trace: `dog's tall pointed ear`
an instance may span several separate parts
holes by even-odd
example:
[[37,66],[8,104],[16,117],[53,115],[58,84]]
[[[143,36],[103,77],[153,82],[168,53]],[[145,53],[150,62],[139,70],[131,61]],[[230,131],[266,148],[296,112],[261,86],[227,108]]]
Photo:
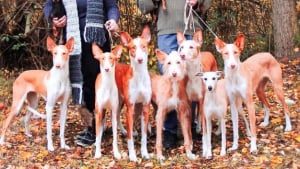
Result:
[[93,54],[95,59],[99,58],[103,52],[101,48],[95,43],[92,43],[92,52]]
[[143,29],[141,36],[144,40],[145,39],[147,42],[150,42],[151,38],[151,32],[149,26],[146,25]]
[[218,52],[222,52],[220,51],[224,48],[225,44],[222,40],[217,37],[215,39],[215,45]]
[[245,39],[244,34],[239,34],[237,38],[234,43],[239,49],[241,52],[244,48],[245,44]]
[[126,32],[120,32],[121,43],[122,42],[125,46],[129,46],[128,45],[132,40],[131,36]]
[[198,43],[199,46],[201,46],[203,42],[203,35],[201,30],[199,28],[195,33],[193,37],[193,40]]
[[52,38],[48,36],[46,42],[48,51],[51,52],[52,52],[55,47],[57,46],[55,42]]
[[72,52],[74,48],[74,37],[70,37],[66,44],[65,45],[69,51],[70,52]]
[[118,60],[121,56],[123,47],[122,45],[117,45],[112,51],[112,52],[116,57]]
[[168,55],[164,52],[158,49],[156,49],[156,52],[155,50],[157,58],[160,63],[163,64],[164,64],[165,60],[167,56]]
[[179,46],[183,41],[185,41],[186,40],[185,35],[184,37],[183,32],[179,31],[177,31],[177,42]]

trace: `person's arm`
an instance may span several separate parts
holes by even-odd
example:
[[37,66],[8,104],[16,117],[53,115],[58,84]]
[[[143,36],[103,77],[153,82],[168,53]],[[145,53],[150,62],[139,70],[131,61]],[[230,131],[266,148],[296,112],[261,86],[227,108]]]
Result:
[[117,31],[119,27],[118,27],[117,23],[119,19],[120,15],[119,9],[118,5],[117,0],[104,0],[104,6],[105,10],[107,13],[107,17],[108,21],[105,23],[106,29],[108,29],[110,31]]
[[44,13],[45,17],[47,20],[48,22],[50,18],[50,14],[52,9],[52,0],[46,0],[44,9]]
[[117,22],[118,22],[120,15],[119,9],[118,5],[117,0],[104,0],[104,8],[107,13],[107,17],[109,21],[110,20],[112,19],[116,21]]

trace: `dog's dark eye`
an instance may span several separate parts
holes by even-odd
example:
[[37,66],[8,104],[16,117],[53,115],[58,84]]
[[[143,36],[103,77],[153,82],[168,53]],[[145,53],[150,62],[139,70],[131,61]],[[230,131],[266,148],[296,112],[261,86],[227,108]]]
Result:
[[191,46],[188,48],[193,49],[193,46]]
[[228,55],[228,52],[225,52],[224,55]]
[[170,63],[172,62],[167,62],[168,65],[172,64]]
[[234,51],[234,54],[238,54],[238,52],[236,51]]
[[214,78],[213,76],[212,80],[216,80],[215,76]]
[[175,63],[179,64],[182,62],[178,61]]
[[205,82],[207,79],[208,78],[204,78]]
[[179,52],[181,52],[183,48],[182,45],[181,47],[180,45]]

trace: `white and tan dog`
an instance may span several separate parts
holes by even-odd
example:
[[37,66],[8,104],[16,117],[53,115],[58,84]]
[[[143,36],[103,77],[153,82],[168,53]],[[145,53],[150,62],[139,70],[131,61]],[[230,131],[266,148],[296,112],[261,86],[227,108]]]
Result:
[[203,157],[207,157],[205,158],[210,159],[212,158],[211,133],[212,135],[212,119],[216,117],[219,121],[219,127],[221,130],[222,138],[220,155],[222,156],[226,155],[226,115],[228,104],[228,100],[225,89],[225,83],[224,79],[220,80],[218,80],[222,75],[222,71],[217,71],[215,72],[201,72],[197,74],[197,75],[201,77],[205,86],[204,107],[203,105],[204,111],[204,115],[206,120],[206,124],[207,134],[202,136],[207,139],[203,140],[208,142],[204,143],[202,144],[207,146],[203,147]]
[[[211,52],[201,52],[200,48],[203,42],[202,30],[197,30],[194,35],[192,40],[187,40],[181,31],[177,31],[177,41],[179,46],[178,50],[180,55],[182,59],[186,61],[187,65],[187,69],[188,79],[186,90],[190,101],[194,101],[198,102],[197,117],[197,132],[200,133],[201,129],[201,116],[203,113],[203,97],[204,93],[201,79],[195,77],[196,73],[200,72],[213,71],[218,71],[217,63],[214,57]],[[204,121],[202,125],[205,125]]]
[[184,139],[184,143],[186,154],[188,159],[194,160],[197,158],[192,152],[191,116],[192,117],[189,100],[185,90],[186,86],[187,79],[186,74],[186,63],[180,57],[179,53],[176,51],[171,52],[169,55],[159,50],[156,51],[159,62],[163,64],[163,75],[151,74],[152,96],[152,101],[156,104],[157,108],[156,117],[156,147],[157,159],[164,160],[165,158],[162,153],[162,136],[163,124],[167,113],[172,110],[176,110],[178,119],[181,125],[182,132]]
[[262,102],[266,106],[270,106],[269,105],[266,99],[265,90],[265,86],[270,79],[274,88],[276,94],[283,107],[285,115],[286,123],[285,131],[291,131],[292,129],[288,108],[284,97],[283,89],[282,70],[279,63],[277,61],[270,53],[259,53],[252,56],[243,62],[240,61],[240,55],[244,48],[244,35],[240,34],[235,41],[231,44],[227,44],[218,38],[215,39],[215,44],[217,49],[221,54],[224,61],[224,67],[226,83],[225,85],[226,91],[230,101],[231,112],[233,127],[234,135],[233,144],[230,150],[234,150],[238,148],[238,112],[236,103],[240,98],[246,106],[248,111],[250,122],[251,137],[250,152],[253,153],[257,153],[257,146],[256,142],[257,138],[256,127],[256,120],[253,96],[255,90],[258,97]]
[[10,113],[9,114],[3,125],[1,137],[0,144],[4,144],[5,133],[14,117],[19,113],[26,99],[27,99],[28,103],[27,109],[29,110],[25,118],[25,128],[27,136],[31,136],[29,129],[29,121],[32,113],[43,117],[43,115],[40,115],[35,109],[38,105],[38,95],[41,95],[46,101],[46,113],[47,135],[48,144],[47,147],[49,151],[53,151],[54,149],[52,137],[52,112],[56,102],[61,102],[60,109],[60,146],[65,149],[69,149],[69,146],[65,144],[65,139],[64,135],[68,101],[71,91],[70,87],[69,74],[69,55],[73,48],[74,42],[74,38],[70,38],[65,45],[56,45],[54,41],[48,37],[47,40],[47,48],[49,52],[51,52],[53,59],[53,66],[50,71],[38,70],[29,70],[22,73],[18,76],[13,85],[13,101]]
[[111,52],[107,52],[103,53],[103,52],[95,43],[91,45],[94,56],[100,63],[100,67],[101,73],[98,74],[95,84],[95,93],[96,97],[95,102],[95,110],[96,132],[96,141],[95,158],[101,158],[101,143],[103,131],[104,122],[105,118],[104,117],[106,110],[110,110],[112,119],[113,141],[113,154],[116,159],[120,159],[121,155],[118,148],[117,141],[117,119],[119,104],[119,100],[118,89],[116,84],[115,75],[115,67],[119,58],[120,58],[122,51],[122,45],[116,46]]
[[[226,93],[225,86],[225,79],[218,80],[222,75],[222,71],[218,71],[214,72],[201,72],[196,75],[201,77],[205,87],[204,105],[203,110],[204,108],[204,114],[206,121],[206,128],[207,132],[203,135],[205,143],[203,143],[203,156],[210,160],[212,157],[211,144],[212,122],[212,118],[217,118],[219,124],[218,129],[214,134],[222,134],[221,148],[220,155],[222,156],[226,155],[226,128],[225,124],[226,120],[227,109],[229,105],[229,101]],[[244,121],[248,137],[252,134],[250,134],[249,124],[242,107],[242,103],[241,100],[238,104],[238,109],[239,115],[241,115]]]
[[136,152],[135,152],[133,136],[133,131],[134,115],[137,104],[142,104],[142,112],[137,112],[141,114],[141,150],[142,158],[150,158],[147,148],[147,131],[149,118],[151,97],[152,90],[151,89],[151,83],[149,74],[148,69],[148,46],[151,39],[151,35],[150,28],[146,25],[143,29],[141,36],[137,37],[133,39],[127,32],[120,32],[121,42],[127,47],[129,51],[130,61],[130,65],[118,64],[116,66],[116,80],[118,88],[126,107],[126,113],[127,135],[128,140],[129,160],[132,161],[137,162]]

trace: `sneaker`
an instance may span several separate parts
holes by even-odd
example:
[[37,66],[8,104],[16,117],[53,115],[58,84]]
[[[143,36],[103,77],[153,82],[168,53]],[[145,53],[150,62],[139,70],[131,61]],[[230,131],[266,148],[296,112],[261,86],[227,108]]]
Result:
[[95,142],[96,141],[90,141],[82,139],[78,139],[77,141],[76,139],[76,144],[79,146],[85,147],[93,145]]
[[177,143],[177,134],[174,134],[168,131],[164,131],[163,134],[163,144],[164,148],[168,149],[175,148]]
[[88,142],[92,142],[91,144],[95,142],[96,137],[94,133],[92,132],[90,128],[87,128],[89,129],[85,129],[84,131],[79,132],[77,136],[76,135],[78,141],[79,140],[86,140]]

